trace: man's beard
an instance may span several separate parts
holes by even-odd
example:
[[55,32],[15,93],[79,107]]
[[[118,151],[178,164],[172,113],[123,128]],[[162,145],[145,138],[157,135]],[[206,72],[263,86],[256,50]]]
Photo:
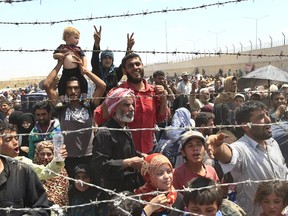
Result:
[[134,111],[129,111],[131,112],[124,113],[119,109],[117,109],[115,115],[116,119],[117,119],[121,122],[129,123],[133,121],[134,119]]
[[135,78],[128,73],[126,74],[127,78],[127,82],[128,81],[132,83],[137,84],[142,82],[144,76],[144,72],[142,71],[140,72],[141,76],[140,78]]

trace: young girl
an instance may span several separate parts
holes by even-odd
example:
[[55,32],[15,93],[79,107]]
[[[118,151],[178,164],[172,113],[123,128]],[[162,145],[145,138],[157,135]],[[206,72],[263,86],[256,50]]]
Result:
[[258,187],[256,192],[254,201],[255,205],[255,207],[259,207],[259,205],[262,209],[262,211],[261,216],[287,216],[288,212],[283,212],[284,208],[288,205],[287,184],[283,181],[281,181],[275,180],[277,181],[263,182],[258,186]]
[[[144,206],[141,216],[160,216],[164,215],[171,216],[178,216],[183,215],[179,212],[173,211],[155,204],[160,204],[169,207],[175,208],[180,210],[184,210],[183,196],[178,192],[176,192],[173,186],[173,168],[168,158],[163,155],[158,153],[154,153],[146,157],[141,168],[141,173],[145,181],[145,184],[139,188],[135,190],[135,194],[146,194],[140,198],[150,203]],[[168,192],[166,193],[159,193],[159,196],[151,193],[156,191]]]
[[[87,204],[91,203],[92,200],[101,200],[103,197],[101,191],[94,187],[89,187],[91,186],[78,182],[74,182],[69,186],[68,197],[69,205],[71,206],[76,205]],[[71,216],[80,216],[84,215],[91,216],[98,215],[100,216],[105,215],[103,206],[99,205],[87,205],[83,207],[73,208],[68,209],[68,215]],[[73,178],[77,180],[81,180],[84,182],[91,183],[92,181],[91,173],[89,165],[84,163],[78,165],[74,168],[73,177]]]

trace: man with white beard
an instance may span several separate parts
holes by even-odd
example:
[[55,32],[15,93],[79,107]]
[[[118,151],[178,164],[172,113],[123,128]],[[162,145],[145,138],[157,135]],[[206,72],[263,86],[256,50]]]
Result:
[[93,141],[93,151],[92,166],[95,184],[111,190],[116,190],[116,192],[127,191],[127,190],[132,191],[142,184],[142,180],[138,171],[143,161],[141,154],[136,152],[130,131],[121,130],[127,128],[127,123],[134,121],[135,98],[133,90],[125,88],[117,88],[107,96],[103,103],[107,106],[110,118],[98,130]]

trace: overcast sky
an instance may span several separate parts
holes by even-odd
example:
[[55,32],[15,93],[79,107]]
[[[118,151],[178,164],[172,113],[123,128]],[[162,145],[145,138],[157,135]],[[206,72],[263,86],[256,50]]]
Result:
[[[121,17],[112,17],[117,15],[130,14],[185,8],[194,8],[198,6],[227,1],[223,0],[114,0],[97,1],[92,0],[37,0],[33,1],[9,4],[0,2],[0,27],[1,35],[0,48],[1,66],[0,72],[1,80],[18,77],[37,76],[46,76],[56,63],[52,56],[52,51],[44,52],[5,52],[1,50],[20,49],[55,49],[62,42],[62,32],[65,27],[72,25],[78,29],[81,33],[79,45],[84,49],[92,50],[93,46],[93,25],[102,26],[101,49],[126,50],[126,34],[134,32],[135,43],[134,50],[143,51],[156,51],[171,52],[176,50],[186,52],[196,51],[205,52],[216,50],[216,46],[224,51],[233,49],[233,46],[240,47],[240,43],[245,47],[250,47],[250,40],[255,47],[256,41],[256,32],[262,43],[268,43],[271,36],[274,41],[283,41],[284,35],[288,36],[287,14],[288,0],[253,0],[196,9],[136,16]],[[144,64],[153,63],[176,57],[171,55],[143,53],[141,54]],[[53,21],[70,20],[92,17],[101,17],[104,16],[113,16],[109,18],[101,18],[90,20],[67,22],[51,25]],[[3,24],[3,22],[13,23],[20,22],[37,22],[35,21],[51,23],[47,25],[27,25]],[[123,56],[123,52],[115,52],[115,64],[118,65]],[[90,65],[91,52],[86,52],[87,57]]]

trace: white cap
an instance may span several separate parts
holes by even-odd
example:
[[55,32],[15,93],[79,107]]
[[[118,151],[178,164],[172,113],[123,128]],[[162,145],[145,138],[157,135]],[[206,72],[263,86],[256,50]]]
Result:
[[238,93],[234,96],[234,100],[236,97],[242,97],[244,101],[246,100],[245,96],[243,94],[239,93]]
[[180,76],[188,76],[190,74],[187,72],[182,72],[182,75]]
[[181,135],[182,149],[184,145],[189,139],[194,138],[198,138],[202,140],[204,144],[206,140],[202,133],[198,131],[194,131],[190,130],[191,131],[188,131]]

